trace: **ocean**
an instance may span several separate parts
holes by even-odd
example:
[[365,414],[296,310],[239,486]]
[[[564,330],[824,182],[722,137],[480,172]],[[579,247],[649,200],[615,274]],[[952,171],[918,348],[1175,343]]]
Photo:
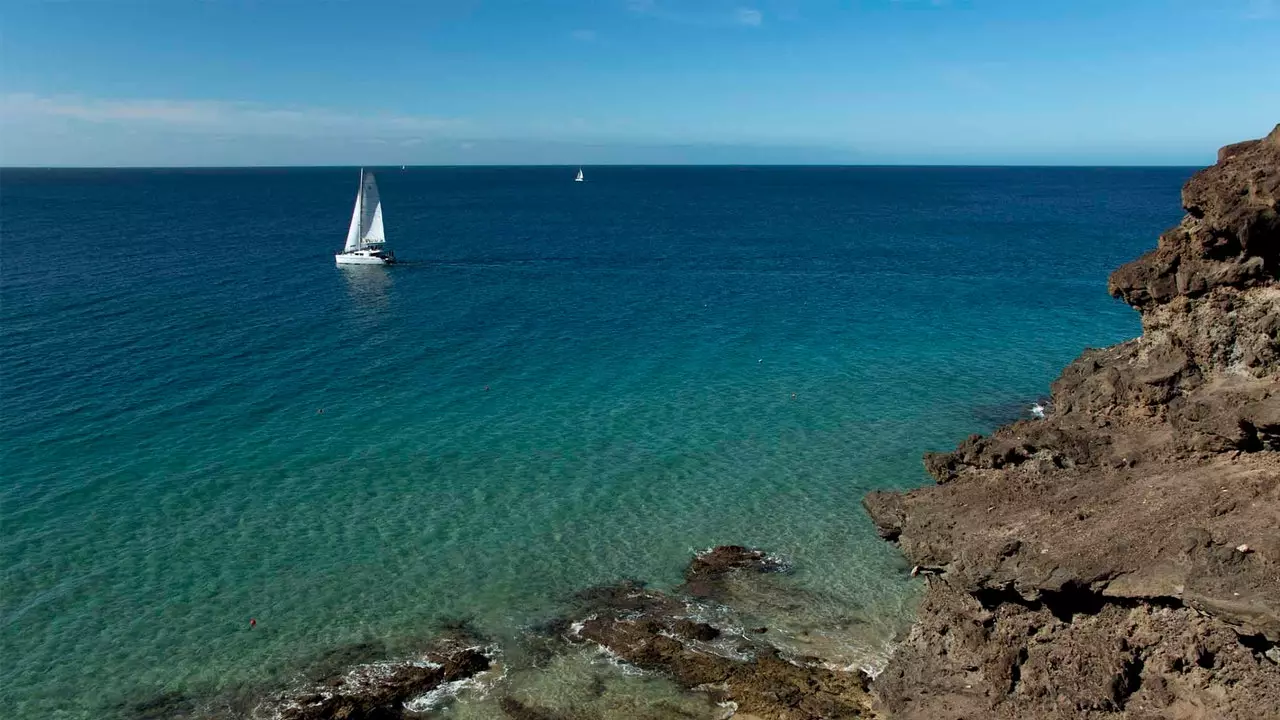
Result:
[[[203,697],[281,684],[317,656],[362,641],[405,650],[445,622],[465,618],[504,648],[517,646],[523,630],[556,614],[575,590],[628,577],[671,588],[694,551],[729,542],[763,547],[794,565],[785,581],[804,602],[753,608],[784,641],[873,669],[911,618],[919,588],[892,546],[879,541],[859,502],[868,490],[925,485],[920,456],[1018,416],[1084,347],[1108,345],[1139,334],[1138,314],[1106,295],[1106,274],[1146,249],[1181,216],[1177,195],[1191,168],[588,167],[580,184],[570,168],[418,168],[377,170],[390,246],[404,263],[390,268],[335,268],[358,182],[356,169],[0,170],[0,553],[4,574],[0,603],[0,706],[11,719],[135,717],[150,697]],[[553,696],[577,671],[524,681]],[[463,702],[441,707],[443,717],[484,716]]]

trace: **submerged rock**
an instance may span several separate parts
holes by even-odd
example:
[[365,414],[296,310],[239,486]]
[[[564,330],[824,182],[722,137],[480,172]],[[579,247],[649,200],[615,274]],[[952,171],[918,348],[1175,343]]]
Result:
[[144,700],[128,703],[123,703],[118,709],[120,715],[128,720],[176,720],[196,717],[198,704],[195,699],[183,693],[177,692],[166,692]]
[[718,597],[723,594],[725,580],[731,575],[738,572],[755,573],[781,572],[788,569],[785,563],[761,550],[739,546],[719,546],[697,554],[684,573],[685,583],[681,590],[696,597]]
[[512,720],[578,720],[573,715],[550,709],[538,707],[520,701],[510,696],[505,696],[499,700],[499,706],[505,715]]
[[910,636],[874,685],[881,708],[894,718],[991,717],[995,718],[1160,717],[1268,718],[1280,707],[1280,673],[1266,655],[1280,643],[1280,349],[1280,221],[1280,125],[1265,139],[1224,147],[1218,164],[1194,175],[1183,190],[1186,219],[1162,236],[1157,249],[1113,273],[1110,291],[1142,312],[1144,335],[1114,347],[1084,352],[1052,386],[1053,413],[1040,421],[1008,424],[987,436],[972,436],[952,452],[928,454],[924,464],[938,485],[905,493],[872,493],[863,500],[882,537],[897,542],[911,564],[928,570],[929,588]]

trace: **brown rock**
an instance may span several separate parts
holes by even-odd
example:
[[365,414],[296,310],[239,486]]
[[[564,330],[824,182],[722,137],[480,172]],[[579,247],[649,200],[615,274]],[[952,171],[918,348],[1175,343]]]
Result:
[[1111,293],[1140,309],[1171,301],[1177,295],[1198,296],[1218,287],[1246,288],[1271,283],[1280,271],[1280,217],[1277,213],[1277,203],[1280,198],[1280,176],[1274,170],[1280,162],[1280,144],[1275,143],[1275,130],[1264,140],[1239,143],[1221,149],[1218,164],[1197,173],[1186,183],[1181,198],[1188,215],[1179,226],[1163,235],[1158,249],[1114,272],[1108,285]]
[[[733,702],[743,715],[782,720],[871,717],[866,677],[859,673],[832,670],[809,658],[784,658],[760,636],[768,629],[759,627],[750,634],[726,635],[721,629],[689,617],[695,599],[646,589],[633,582],[586,591],[578,597],[587,599],[581,609],[584,614],[568,638],[574,642],[594,642],[629,664],[672,678],[680,687],[708,692],[713,700]],[[686,570],[684,590],[694,596],[701,592],[715,592],[719,583],[737,572],[778,572],[786,567],[763,551],[738,546],[722,546],[696,556]],[[559,717],[531,713],[536,711],[514,701],[502,707],[514,718]]]
[[739,572],[750,572],[759,573],[783,571],[787,569],[784,563],[761,550],[737,546],[719,546],[697,555],[685,571],[685,584],[681,590],[696,597],[719,597],[724,589],[723,582],[728,575]]
[[356,665],[279,694],[262,703],[262,711],[267,715],[284,720],[393,720],[404,716],[404,702],[433,690],[443,684],[468,678],[490,669],[489,657],[469,645],[471,638],[447,637],[438,642],[437,646],[414,658]]
[[1158,248],[1111,274],[1110,291],[1142,312],[1143,337],[1114,347],[1087,351],[1053,383],[1051,417],[1002,427],[987,437],[972,436],[951,452],[926,454],[925,466],[940,484],[903,494],[873,493],[863,501],[883,538],[896,540],[913,566],[933,569],[915,628],[874,686],[881,708],[896,718],[982,718],[1267,717],[1280,707],[1280,673],[1268,657],[1280,655],[1280,306],[1280,220],[1280,130],[1279,125],[1266,139],[1223,147],[1218,164],[1194,175],[1182,191],[1187,217],[1160,237]]

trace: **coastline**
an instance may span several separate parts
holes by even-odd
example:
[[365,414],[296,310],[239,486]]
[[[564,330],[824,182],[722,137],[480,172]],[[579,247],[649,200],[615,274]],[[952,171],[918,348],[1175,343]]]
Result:
[[[1280,506],[1280,295],[1272,265],[1280,251],[1280,125],[1265,139],[1223,148],[1218,164],[1196,174],[1183,190],[1186,219],[1161,237],[1160,248],[1114,272],[1108,288],[1142,313],[1143,337],[1106,349],[1088,350],[1054,382],[1048,417],[1018,420],[985,437],[974,435],[952,452],[927,454],[924,464],[938,485],[904,493],[876,491],[863,500],[883,539],[896,542],[928,586],[914,624],[881,673],[835,666],[819,657],[782,654],[768,639],[769,628],[726,627],[698,613],[701,601],[727,608],[751,592],[752,580],[788,569],[760,550],[721,546],[694,557],[681,586],[668,593],[627,582],[583,591],[575,613],[540,629],[551,654],[592,643],[614,660],[705,695],[728,718],[888,717],[892,718],[1263,717],[1280,705],[1280,540],[1273,531]],[[582,718],[505,695],[498,702],[506,716],[523,720]],[[272,714],[289,718],[372,717],[344,709],[341,714]]]
[[[544,623],[536,627],[527,626],[530,605],[511,605],[522,609],[515,643],[506,633],[499,638],[488,638],[464,628],[452,628],[439,638],[417,642],[417,628],[406,642],[370,635],[367,643],[358,635],[331,640],[339,646],[330,654],[311,646],[296,661],[279,662],[280,672],[268,669],[262,680],[237,678],[218,687],[253,682],[255,688],[240,684],[241,697],[212,714],[200,711],[201,699],[179,695],[161,696],[121,711],[129,717],[255,717],[276,716],[270,703],[291,696],[324,697],[334,682],[351,689],[351,710],[342,710],[349,717],[358,717],[360,712],[388,715],[387,705],[401,705],[405,717],[434,716],[435,711],[443,708],[453,694],[467,699],[444,713],[450,716],[470,717],[462,707],[478,696],[488,694],[484,709],[493,713],[475,717],[570,717],[574,718],[665,717],[685,713],[685,717],[723,717],[737,706],[737,717],[772,717],[776,713],[794,713],[793,717],[874,715],[877,711],[874,699],[883,683],[869,682],[858,670],[879,671],[881,660],[871,663],[832,652],[841,650],[817,635],[805,638],[803,624],[819,620],[835,626],[855,626],[882,608],[858,606],[858,602],[848,602],[842,612],[823,611],[818,618],[807,608],[815,599],[830,604],[831,598],[822,597],[821,583],[787,584],[788,572],[755,572],[750,565],[728,570],[720,581],[734,590],[724,597],[702,597],[691,588],[672,583],[684,554],[709,541],[755,542],[770,552],[796,552],[796,545],[778,547],[771,538],[754,536],[747,525],[745,534],[731,527],[704,534],[695,541],[677,542],[674,554],[666,547],[665,569],[658,582],[672,589],[659,592],[636,586],[606,596],[614,598],[614,604],[597,600],[594,606],[581,597],[571,602],[572,612],[566,609],[560,623]],[[832,444],[825,455],[815,455],[814,460],[826,460],[828,474],[836,477],[827,496],[811,492],[795,492],[785,498],[800,505],[803,512],[821,511],[814,505],[828,503],[843,492],[849,510],[827,522],[821,531],[810,530],[805,537],[807,542],[818,542],[831,549],[859,559],[859,551],[882,550],[884,562],[876,567],[905,587],[911,565],[897,557],[896,549],[876,542],[871,523],[861,514],[857,501],[864,491],[877,487],[906,487],[906,482],[866,482],[854,485],[851,492],[847,473],[830,461],[858,447]],[[523,673],[544,673],[544,688],[570,674],[588,693],[599,682],[607,686],[618,678],[633,683],[624,690],[652,690],[654,695],[639,695],[668,710],[667,716],[656,710],[644,716],[643,703],[627,706],[625,710],[596,711],[617,699],[624,688],[607,688],[593,704],[571,705],[540,702],[545,696],[508,692]],[[726,487],[745,498],[767,486],[742,486],[743,472],[752,466],[738,456],[739,467],[726,475],[734,481],[718,488],[699,486],[699,495],[680,494],[681,511],[675,517],[694,521],[709,509],[725,509],[727,498],[722,494]],[[941,443],[970,427],[990,428],[1023,413],[1031,400],[1024,403],[992,405],[988,407],[965,405],[965,417],[975,418],[974,425],[952,423],[947,434],[932,433],[932,439],[921,439],[920,429],[902,430],[911,443]],[[436,645],[452,638],[467,642],[463,649],[479,650],[490,667],[488,671],[476,668],[470,675],[423,673],[409,669],[422,662],[445,666],[447,657],[423,660],[432,653],[445,652]],[[792,613],[800,621],[792,629],[772,622],[746,622],[741,618],[760,614],[758,609],[776,614]],[[364,467],[365,477],[373,478],[384,491],[402,499],[404,487],[384,474]],[[385,694],[386,686],[372,687],[361,683],[371,678],[398,683],[397,668],[405,671],[406,690]],[[607,573],[593,573],[590,579],[557,589],[555,596],[560,597],[587,582],[609,582],[615,577],[627,577],[612,569]],[[252,640],[275,638],[282,628],[269,615],[264,631],[245,636]],[[823,430],[833,435],[859,437],[854,425],[841,425],[832,420]],[[458,612],[454,606],[415,607],[414,612],[441,617]],[[817,385],[802,387],[799,396],[805,403],[823,404]],[[798,576],[810,579],[824,571],[801,558]],[[414,571],[416,579],[433,572],[443,577],[446,567],[425,563]],[[638,643],[653,646],[656,655],[647,654],[628,659],[629,647]],[[810,406],[787,401],[788,393],[778,392],[778,406],[792,409]],[[893,454],[907,459],[893,467],[911,470],[910,451],[904,455],[900,443]],[[938,567],[927,566],[918,587],[923,588],[926,581],[933,583]],[[624,631],[637,623],[655,631],[637,636]],[[317,652],[322,655],[324,668],[313,668],[306,658]],[[375,542],[362,548],[371,559],[384,549]],[[1057,365],[1068,358],[1060,347],[1046,367]],[[587,616],[594,614],[609,621],[608,625],[587,624]],[[1046,353],[1043,344],[1023,346],[1022,352]],[[646,617],[642,609],[625,607],[638,602],[657,613]],[[779,358],[767,355],[764,368],[772,368]],[[804,440],[811,447],[813,438],[797,431],[797,441]],[[868,582],[869,589],[877,587],[871,578],[854,578],[854,582]],[[302,401],[307,417],[314,411],[313,403]],[[615,528],[619,533],[635,531],[624,523]],[[707,640],[708,630],[699,626],[708,625],[719,634]],[[340,416],[332,410],[324,416],[327,423]],[[671,678],[709,681],[690,684],[675,681]],[[835,365],[841,358],[834,353],[825,359]],[[605,681],[598,680],[612,671],[618,677]],[[773,698],[769,702],[786,703],[775,707],[765,702],[765,694]],[[396,282],[404,282],[414,276],[401,274]],[[755,369],[757,355],[751,354],[749,361]],[[804,597],[804,590],[816,590],[812,597]],[[858,543],[841,542],[856,535]],[[777,506],[769,506],[760,512],[776,511]],[[984,294],[999,288],[995,286],[982,289]],[[1110,226],[1114,219],[1107,219],[1099,225]],[[337,712],[319,707],[316,713]],[[331,557],[344,557],[343,553],[329,552]],[[779,448],[770,445],[768,451],[776,454]],[[1074,349],[1078,339],[1065,344]],[[232,633],[243,629],[235,622]],[[640,573],[641,577],[654,578],[651,573]],[[262,686],[272,684],[276,685],[263,692]],[[497,707],[509,696],[506,707]],[[826,699],[820,703],[810,695]],[[883,650],[876,643],[870,649]],[[156,682],[155,690],[166,686]],[[555,696],[558,686],[547,695]],[[1089,276],[1100,271],[1095,266]],[[304,623],[293,618],[295,626]],[[858,561],[866,565],[865,555]],[[787,485],[788,491],[800,488]],[[873,439],[871,432],[862,436]],[[140,693],[128,691],[135,698]],[[353,601],[351,607],[362,607]],[[842,407],[835,412],[848,412]]]
[[892,718],[1147,718],[1256,718],[1273,716],[1280,704],[1280,472],[1280,291],[1275,274],[1280,252],[1280,130],[1280,125],[1265,138],[1224,147],[1216,164],[1194,175],[1183,188],[1184,221],[1161,236],[1158,248],[1112,273],[1108,290],[1142,313],[1143,336],[1110,348],[1086,351],[1052,386],[1052,412],[1046,419],[1017,422],[965,441],[954,452],[927,454],[925,464],[937,485],[905,493],[873,492],[863,501],[884,539],[895,542],[929,581],[917,622],[874,687],[878,708]]

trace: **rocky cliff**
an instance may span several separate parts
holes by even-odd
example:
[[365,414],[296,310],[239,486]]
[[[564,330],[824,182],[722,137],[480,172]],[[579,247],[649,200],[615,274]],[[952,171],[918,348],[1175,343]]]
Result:
[[874,492],[863,501],[883,537],[896,543],[930,583],[916,625],[874,687],[879,709],[893,718],[1280,718],[1280,412],[1280,130],[1279,126],[1265,138],[1224,147],[1216,164],[1197,173],[1183,187],[1183,222],[1161,235],[1157,248],[1112,273],[1109,290],[1142,313],[1142,337],[1110,348],[1085,351],[1052,386],[1052,406],[1047,418],[1009,424],[987,437],[972,436],[952,452],[926,455],[925,464],[937,485],[903,494]]

